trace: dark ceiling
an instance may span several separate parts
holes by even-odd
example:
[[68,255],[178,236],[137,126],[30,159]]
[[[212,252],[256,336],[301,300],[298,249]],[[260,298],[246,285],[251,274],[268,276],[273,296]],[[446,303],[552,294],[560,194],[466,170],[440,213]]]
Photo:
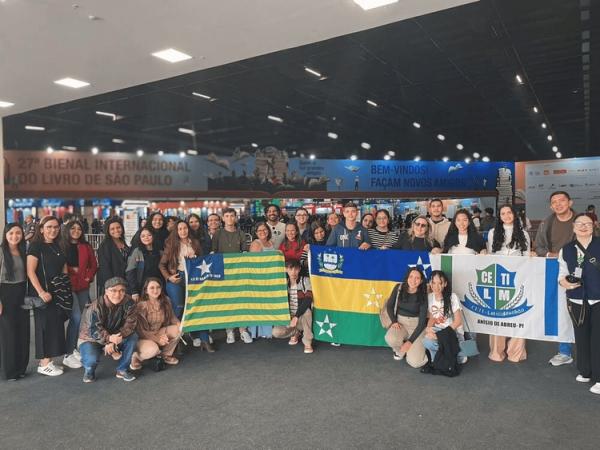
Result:
[[[594,87],[600,87],[600,70],[594,70],[592,51],[600,55],[600,6],[596,0],[486,0],[374,29],[151,83],[4,118],[4,140],[6,149],[40,149],[67,146],[86,152],[95,145],[102,151],[134,151],[141,148],[148,152],[196,149],[201,153],[231,154],[235,148],[250,149],[253,142],[262,147],[271,145],[299,154],[315,153],[319,158],[345,158],[354,153],[364,159],[381,159],[388,150],[395,150],[397,159],[411,159],[417,154],[424,159],[463,158],[477,152],[494,160],[529,160],[553,158],[552,146],[556,144],[564,157],[587,156],[600,152],[600,127],[594,127],[600,117],[600,100],[591,97]],[[307,65],[327,77],[323,81],[303,70]],[[101,110],[123,116],[117,121],[94,113]],[[46,132],[24,130],[25,125],[46,126]],[[195,137],[177,131],[181,127],[195,130]],[[217,99],[213,102],[193,95],[195,91]],[[266,119],[268,115],[282,117],[283,124]],[[362,141],[371,144],[369,151],[361,148]],[[447,137],[442,143],[435,137],[440,133]],[[339,135],[335,140],[328,137],[329,131]],[[377,103],[377,108],[366,103],[367,98]],[[522,76],[523,84],[517,83],[516,74]],[[464,144],[464,151],[457,150],[456,144]],[[412,125],[415,120],[421,124],[419,130]],[[115,145],[114,137],[126,142]]]

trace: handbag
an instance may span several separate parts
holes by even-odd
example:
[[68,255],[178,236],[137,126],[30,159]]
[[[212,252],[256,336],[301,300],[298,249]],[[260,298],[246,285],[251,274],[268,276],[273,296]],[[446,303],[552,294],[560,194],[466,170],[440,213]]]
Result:
[[[392,324],[392,320],[389,315],[387,309],[387,303],[389,302],[385,302],[379,313],[380,319],[381,324],[383,328],[388,329],[390,328]],[[396,310],[400,292],[400,285],[397,290],[397,292],[395,302],[394,310]]]
[[[23,305],[20,307],[25,310],[40,309],[45,309],[47,305],[41,297],[37,295],[25,295]],[[40,257],[43,275],[44,275],[44,282],[47,292],[48,288],[45,270],[43,258],[43,253],[40,253]],[[29,292],[29,280],[27,276],[27,281],[26,292]]]
[[472,338],[472,336],[470,332],[470,328],[466,319],[466,316],[463,312],[463,321],[467,329],[468,333],[464,333],[465,339],[464,341],[459,342],[460,350],[463,355],[467,357],[471,357],[479,355],[479,352],[476,340]]

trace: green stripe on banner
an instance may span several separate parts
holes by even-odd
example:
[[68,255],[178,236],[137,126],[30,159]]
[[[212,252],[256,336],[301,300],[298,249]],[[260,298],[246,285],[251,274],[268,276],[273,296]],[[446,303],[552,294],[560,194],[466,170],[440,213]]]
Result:
[[262,284],[257,285],[245,284],[247,285],[230,286],[224,282],[217,286],[204,286],[200,289],[195,290],[191,288],[188,290],[190,298],[198,295],[201,291],[203,294],[222,293],[224,294],[246,292],[266,292],[287,291],[287,285],[283,283],[271,286]]
[[222,317],[244,315],[252,315],[257,317],[264,316],[282,315],[289,314],[289,308],[284,308],[280,309],[245,309],[210,311],[206,311],[195,313],[188,313],[186,316],[186,320],[201,319],[211,317]]
[[452,256],[443,254],[441,256],[441,269],[445,274],[448,278],[450,280],[452,280]]
[[[281,274],[277,273],[252,273],[252,281],[260,281],[267,280],[281,279]],[[231,281],[248,280],[248,273],[232,274],[230,273],[226,275],[226,281]]]
[[249,269],[251,270],[269,268],[278,268],[283,267],[283,261],[255,262],[246,262],[230,263],[225,260],[224,263],[225,273],[227,277],[227,270],[238,269]]
[[352,345],[377,346],[387,346],[384,338],[386,331],[381,325],[378,314],[368,314],[320,309],[315,309],[313,315],[313,333],[316,340]]
[[235,298],[229,298],[207,299],[200,298],[196,299],[190,299],[186,306],[186,310],[199,306],[228,305],[232,304],[255,303],[260,303],[269,304],[280,303],[286,305],[288,304],[285,298],[276,299],[278,298],[269,298],[247,297],[237,297]]

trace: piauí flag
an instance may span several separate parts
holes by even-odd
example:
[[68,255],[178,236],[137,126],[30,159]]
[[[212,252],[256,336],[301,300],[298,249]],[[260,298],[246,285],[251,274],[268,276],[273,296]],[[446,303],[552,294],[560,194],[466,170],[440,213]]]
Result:
[[558,263],[557,259],[523,256],[473,255],[431,255],[431,263],[434,268],[441,268],[452,281],[453,292],[457,294],[462,302],[463,312],[466,319],[465,327],[471,331],[495,335],[561,342],[574,342],[573,330],[566,306],[564,289],[558,287]]
[[381,326],[379,314],[388,299],[395,285],[403,279],[408,268],[416,266],[428,274],[430,270],[429,255],[424,252],[412,252],[392,250],[378,251],[366,251],[336,247],[327,247],[311,246],[311,282],[314,297],[313,332],[316,340],[346,344],[373,346],[386,346],[384,338],[386,330]]
[[258,325],[288,325],[290,318],[284,262],[284,256],[277,252],[226,254],[213,254],[186,260],[187,298],[182,323],[184,332],[212,329],[219,329]]

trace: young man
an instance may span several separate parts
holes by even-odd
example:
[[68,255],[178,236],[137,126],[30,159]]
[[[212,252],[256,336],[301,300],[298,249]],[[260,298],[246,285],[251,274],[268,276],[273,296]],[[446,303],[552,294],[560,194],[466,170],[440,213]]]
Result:
[[285,223],[280,221],[281,215],[281,211],[278,205],[272,204],[268,204],[264,211],[266,220],[268,225],[271,229],[272,238],[271,239],[276,250],[283,242],[285,238]]
[[349,248],[357,248],[362,250],[366,250],[370,248],[370,242],[367,230],[361,224],[357,222],[358,212],[357,206],[353,202],[349,202],[344,205],[343,214],[345,219],[345,223],[337,224],[332,230],[327,240],[326,246],[335,246]]
[[430,217],[429,218],[430,228],[432,236],[442,247],[451,223],[447,218],[443,216],[443,203],[439,198],[435,198],[430,200],[428,209]]
[[[237,212],[232,208],[228,208],[223,211],[223,216],[224,228],[218,229],[212,239],[212,252],[217,253],[241,253],[248,250],[245,234],[237,228],[236,224],[237,220]],[[249,344],[253,342],[252,338],[245,327],[240,327],[239,330],[241,339],[244,343]],[[227,338],[226,343],[231,344],[235,343],[234,328],[226,329]]]
[[485,213],[485,214],[483,218],[481,219],[481,223],[480,230],[483,231],[488,231],[495,227],[496,220],[493,208],[489,207],[484,209]]
[[205,236],[205,239],[203,243],[203,250],[204,254],[209,254],[212,250],[212,241],[214,236],[221,227],[221,218],[215,213],[210,213],[207,218],[207,232]]
[[[563,191],[556,191],[551,194],[550,199],[550,208],[553,212],[545,219],[540,223],[535,240],[535,250],[537,255],[542,257],[557,258],[560,250],[562,247],[573,240],[573,226],[572,224],[575,213],[572,208],[572,201],[569,194]],[[551,358],[549,363],[554,366],[573,363],[571,343],[560,343],[558,354]]]
[[309,233],[310,228],[308,225],[309,213],[305,208],[301,207],[296,211],[295,215],[296,225],[297,223],[300,233],[300,238],[307,244],[310,236]]
[[136,327],[135,303],[126,293],[126,281],[119,277],[114,277],[107,280],[104,285],[105,291],[102,297],[87,305],[82,315],[79,335],[81,362],[84,368],[83,383],[89,383],[95,381],[95,371],[102,353],[118,361],[116,377],[128,382],[137,378],[128,371],[132,355],[136,348],[138,337],[134,332]]

